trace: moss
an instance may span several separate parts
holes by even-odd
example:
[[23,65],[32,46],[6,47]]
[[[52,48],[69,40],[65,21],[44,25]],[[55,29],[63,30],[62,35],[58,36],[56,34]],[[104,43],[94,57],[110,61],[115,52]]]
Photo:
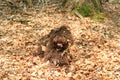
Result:
[[93,16],[94,12],[94,10],[89,6],[85,4],[80,5],[82,6],[77,7],[76,11],[77,10],[83,17],[86,17]]
[[98,22],[102,22],[104,20],[104,16],[103,13],[99,12],[98,12],[93,16],[91,18],[92,20]]
[[94,21],[98,22],[102,22],[104,20],[104,16],[100,10],[98,10],[92,6],[91,6],[88,4],[83,3],[83,4],[75,9],[75,11],[77,11],[81,16],[85,17],[89,17]]

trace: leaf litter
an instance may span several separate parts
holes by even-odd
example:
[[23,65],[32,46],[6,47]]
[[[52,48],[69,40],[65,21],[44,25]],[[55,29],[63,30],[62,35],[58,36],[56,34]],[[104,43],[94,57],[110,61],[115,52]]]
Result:
[[[5,80],[10,80],[8,79],[15,80],[59,80],[63,79],[68,80],[119,80],[120,78],[120,35],[112,31],[113,26],[107,25],[103,23],[99,23],[91,21],[89,18],[83,18],[81,19],[73,15],[60,13],[49,13],[49,14],[45,12],[38,14],[34,13],[34,15],[30,16],[27,18],[31,21],[24,24],[24,23],[8,20],[1,19],[0,22],[0,75],[0,79]],[[60,27],[62,25],[68,25],[73,36],[74,42],[74,43],[70,48],[70,54],[72,54],[73,58],[73,59],[69,66],[64,66],[62,67],[50,65],[50,61],[44,62],[42,62],[42,59],[38,56],[34,56],[38,47],[39,47],[39,39],[48,34],[52,29]],[[18,16],[13,16],[16,17]]]

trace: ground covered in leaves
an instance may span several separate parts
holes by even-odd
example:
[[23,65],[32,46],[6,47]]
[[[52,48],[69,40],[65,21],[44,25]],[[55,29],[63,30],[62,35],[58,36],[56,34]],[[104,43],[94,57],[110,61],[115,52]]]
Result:
[[[13,15],[1,16],[0,23],[0,80],[63,80],[115,80],[119,80],[120,78],[120,35],[113,31],[114,26],[107,25],[107,19],[105,19],[105,22],[100,23],[91,21],[89,18],[80,18],[74,15],[72,15],[68,13],[59,13],[47,12],[39,13],[31,12],[31,14],[24,14],[20,15],[20,14]],[[70,28],[72,35],[73,35],[74,43],[70,48],[70,54],[72,54],[73,58],[73,59],[69,66],[65,66],[61,67],[50,65],[49,61],[45,62],[42,62],[41,58],[38,56],[34,56],[35,52],[36,53],[40,43],[40,38],[41,38],[49,33],[52,29],[60,27],[62,25],[68,25]]]

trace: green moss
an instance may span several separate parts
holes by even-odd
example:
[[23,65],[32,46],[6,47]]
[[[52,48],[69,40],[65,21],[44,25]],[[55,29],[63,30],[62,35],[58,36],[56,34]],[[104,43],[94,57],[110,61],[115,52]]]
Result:
[[86,17],[93,16],[94,12],[94,10],[89,6],[85,4],[80,5],[82,6],[77,7],[76,11],[77,10],[83,17]]
[[77,11],[81,16],[85,17],[89,17],[93,20],[97,22],[102,22],[104,20],[104,16],[101,11],[100,13],[100,10],[98,10],[92,6],[91,6],[88,4],[83,3],[83,4],[75,9],[75,11]]
[[102,22],[104,19],[104,15],[100,12],[97,13],[93,16],[91,18],[92,20],[98,22]]

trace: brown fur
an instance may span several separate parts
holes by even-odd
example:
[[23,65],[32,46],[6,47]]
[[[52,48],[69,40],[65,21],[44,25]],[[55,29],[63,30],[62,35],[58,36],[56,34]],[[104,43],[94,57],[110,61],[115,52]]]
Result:
[[49,39],[46,46],[47,49],[44,54],[44,61],[45,61],[49,60],[50,62],[55,64],[56,65],[64,65],[69,64],[69,59],[67,58],[67,54],[69,53],[65,53],[66,50],[70,50],[68,48],[71,44],[72,46],[73,40],[72,35],[70,31],[69,31],[67,26],[61,26],[61,27],[54,30],[51,30],[51,31],[48,36],[49,38]]
[[47,45],[47,46],[50,50],[51,48],[59,51],[62,52],[66,49],[67,49],[68,45],[69,47],[71,43],[72,45],[73,41],[71,33],[67,28],[67,26],[62,26],[56,30],[53,30],[51,31],[49,36],[50,38]]

